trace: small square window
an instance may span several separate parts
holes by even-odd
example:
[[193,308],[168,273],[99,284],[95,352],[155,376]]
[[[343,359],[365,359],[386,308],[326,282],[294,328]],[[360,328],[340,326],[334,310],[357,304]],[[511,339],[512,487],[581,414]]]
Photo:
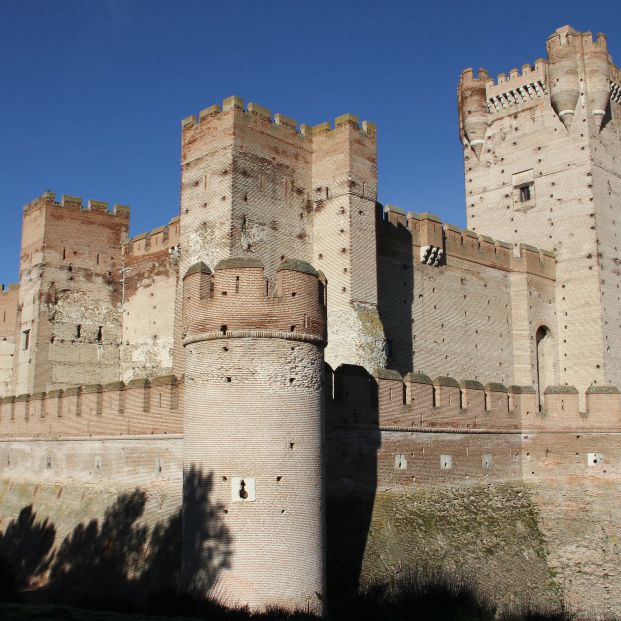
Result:
[[441,455],[440,458],[440,468],[443,470],[448,470],[452,469],[453,466],[452,457],[451,455]]

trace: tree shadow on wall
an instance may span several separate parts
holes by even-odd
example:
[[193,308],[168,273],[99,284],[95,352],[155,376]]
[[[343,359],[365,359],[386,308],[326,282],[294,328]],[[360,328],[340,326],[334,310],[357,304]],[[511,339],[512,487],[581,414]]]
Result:
[[0,534],[0,599],[6,599],[12,597],[20,590],[36,586],[38,580],[45,572],[49,566],[48,555],[56,537],[56,529],[48,520],[38,521],[31,504],[21,509],[18,517],[9,523],[4,533]]
[[159,522],[150,530],[142,521],[147,500],[147,494],[139,488],[119,495],[101,519],[79,524],[54,548],[56,528],[49,520],[38,521],[32,506],[24,507],[17,518],[10,522],[0,540],[0,599],[14,599],[26,589],[32,589],[29,601],[62,603],[85,607],[130,611],[158,609],[165,604],[170,608],[176,602],[197,599],[183,594],[190,587],[200,587],[203,591],[216,580],[220,571],[229,566],[232,552],[230,534],[221,519],[222,508],[210,501],[214,478],[192,467],[184,475],[184,502],[190,509],[191,521],[186,523],[192,530],[190,562],[181,568],[182,508],[164,522]]

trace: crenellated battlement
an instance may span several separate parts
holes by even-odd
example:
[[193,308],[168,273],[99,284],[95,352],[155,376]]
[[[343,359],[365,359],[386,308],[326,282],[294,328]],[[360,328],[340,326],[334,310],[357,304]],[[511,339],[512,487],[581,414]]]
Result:
[[23,207],[25,214],[32,209],[43,206],[59,207],[69,210],[104,214],[125,219],[128,219],[130,214],[130,207],[126,205],[116,204],[109,211],[109,203],[104,201],[89,199],[84,206],[82,197],[67,195],[62,195],[61,200],[57,202],[55,192],[47,191]]
[[188,269],[184,278],[183,315],[184,343],[240,336],[273,337],[324,343],[326,336],[325,281],[320,273],[305,261],[287,260],[279,265],[273,289],[266,279],[263,265],[258,259],[243,257],[224,259],[217,264],[213,273],[204,263],[195,264]]
[[[475,380],[459,380],[446,376],[430,377],[422,373],[409,373],[403,377],[397,371],[382,369],[370,375],[354,367],[339,369],[331,375],[333,390],[330,396],[344,411],[344,417],[340,417],[339,423],[370,423],[374,416],[381,428],[460,430],[526,431],[621,430],[621,400],[618,389],[611,385],[592,385],[586,392],[586,410],[579,411],[579,392],[572,386],[548,386],[544,392],[544,401],[540,407],[536,389],[531,386],[504,385],[495,382],[484,384]],[[371,395],[366,414],[362,414],[360,395]],[[355,418],[348,417],[347,411],[351,405],[359,412]],[[372,388],[364,388],[368,382]]]
[[486,85],[490,78],[488,71],[483,68],[479,68],[476,77],[472,67],[468,67],[461,72],[458,89],[461,89],[474,86],[479,87]]
[[230,113],[236,111],[249,117],[257,118],[276,128],[297,134],[304,139],[311,139],[315,136],[338,130],[344,127],[351,127],[370,136],[376,136],[376,124],[365,120],[360,123],[357,116],[349,113],[336,117],[333,123],[325,122],[312,126],[298,123],[295,119],[279,113],[272,114],[271,110],[257,103],[249,102],[246,107],[243,99],[236,96],[225,98],[222,104],[212,105],[200,111],[198,115],[191,115],[181,120],[182,132],[190,138],[193,132],[200,127],[206,127],[218,120],[223,120],[230,117]]
[[488,111],[494,113],[505,111],[517,105],[528,103],[542,98],[548,93],[547,62],[541,58],[536,60],[534,65],[524,64],[520,73],[515,67],[507,74],[502,73],[498,75],[496,82],[489,80],[486,84],[486,96]]
[[144,233],[139,234],[131,238],[127,239],[123,246],[123,251],[125,255],[132,255],[136,257],[146,255],[155,254],[164,251],[172,252],[179,245],[179,222],[180,218],[178,216],[171,219],[168,224]]
[[150,381],[143,378],[133,380],[127,384],[119,382],[71,387],[67,389],[5,397],[0,400],[0,438],[51,438],[142,435],[161,434],[181,434],[183,429],[182,420],[183,382],[174,376],[169,375],[155,378]]
[[565,25],[549,35],[547,42],[548,54],[552,50],[556,50],[562,47],[575,47],[582,38],[585,37],[591,38],[591,33],[579,33],[569,25]]
[[[383,209],[385,223],[392,226],[402,226],[411,231],[413,244],[418,250],[415,254],[422,263],[438,266],[454,259],[466,260],[497,269],[534,274],[553,280],[556,276],[556,254],[551,251],[520,243],[516,244],[507,243],[481,234],[449,224],[443,224],[440,218],[434,214],[406,212],[400,208],[392,205],[385,205]],[[434,255],[435,261],[429,261],[429,248],[436,249]]]

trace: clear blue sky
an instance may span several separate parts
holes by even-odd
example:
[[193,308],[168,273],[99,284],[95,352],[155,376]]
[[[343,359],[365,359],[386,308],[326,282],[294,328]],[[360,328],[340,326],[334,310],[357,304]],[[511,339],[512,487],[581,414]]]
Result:
[[457,131],[455,88],[462,68],[484,66],[493,76],[545,55],[545,38],[556,28],[569,22],[575,29],[605,32],[617,64],[621,64],[621,4],[620,0],[546,2],[523,0],[515,2],[314,1],[78,0],[0,0],[0,179],[3,237],[0,247],[0,283],[17,281],[21,207],[47,188],[56,192],[126,204],[132,206],[132,235],[159,226],[178,212],[180,119],[235,94],[312,125],[349,111],[378,124],[380,200],[413,211],[431,211],[460,226],[464,223],[462,156]]

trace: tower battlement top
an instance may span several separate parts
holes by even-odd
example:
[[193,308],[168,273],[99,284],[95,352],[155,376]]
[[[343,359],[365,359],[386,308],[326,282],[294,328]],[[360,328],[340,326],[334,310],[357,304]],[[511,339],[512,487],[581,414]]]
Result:
[[257,117],[264,120],[271,125],[297,134],[302,138],[306,139],[348,126],[358,130],[370,136],[376,136],[376,124],[365,120],[360,123],[356,115],[348,113],[336,117],[333,124],[325,122],[314,125],[300,124],[295,119],[280,113],[272,114],[271,110],[257,103],[249,102],[246,107],[244,101],[241,97],[233,96],[223,100],[222,104],[214,104],[200,111],[198,115],[191,115],[181,120],[182,132],[190,132],[198,127],[203,126],[217,119],[228,117],[230,112],[236,111],[243,114]]
[[247,337],[270,337],[324,343],[326,325],[325,280],[322,274],[304,261],[292,259],[283,261],[277,271],[273,288],[266,279],[263,263],[254,257],[232,257],[219,262],[213,271],[203,262],[190,266],[184,277],[184,293],[183,316],[185,343],[222,338]]
[[109,203],[104,201],[89,199],[84,207],[82,197],[67,195],[62,195],[61,200],[57,202],[55,193],[50,191],[45,192],[23,207],[25,213],[34,208],[42,206],[48,206],[62,208],[69,210],[106,214],[107,215],[124,219],[128,219],[130,214],[130,209],[128,205],[115,204],[111,210],[109,210]]

